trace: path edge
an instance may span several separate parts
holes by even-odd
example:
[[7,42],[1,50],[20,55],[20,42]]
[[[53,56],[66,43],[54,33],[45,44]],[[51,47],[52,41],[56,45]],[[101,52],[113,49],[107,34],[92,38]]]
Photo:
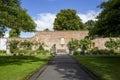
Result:
[[36,70],[30,75],[28,76],[26,80],[36,80],[44,71],[48,66],[55,56],[53,57],[49,60],[48,61],[48,62]]
[[99,77],[93,72],[89,69],[80,63],[76,58],[72,57],[69,55],[70,57],[74,59],[81,68],[87,73],[88,73],[89,76],[94,80],[101,80],[100,77]]
[[40,75],[41,75],[43,71],[47,68],[48,64],[49,63],[45,64],[41,67],[39,68],[35,71],[29,76],[28,77],[26,80],[36,80],[39,76]]

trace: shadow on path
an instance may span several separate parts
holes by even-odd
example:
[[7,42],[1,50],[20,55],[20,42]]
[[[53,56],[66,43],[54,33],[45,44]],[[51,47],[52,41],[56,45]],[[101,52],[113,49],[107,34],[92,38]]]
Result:
[[33,80],[94,80],[90,77],[91,76],[87,74],[89,73],[87,73],[77,64],[78,63],[66,54],[58,54],[50,63],[44,71],[35,79],[30,79]]

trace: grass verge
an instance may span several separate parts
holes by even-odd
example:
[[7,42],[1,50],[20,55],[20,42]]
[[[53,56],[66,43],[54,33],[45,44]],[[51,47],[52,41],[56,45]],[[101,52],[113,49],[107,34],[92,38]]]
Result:
[[120,80],[120,75],[119,77],[120,71],[120,61],[119,63],[120,59],[120,56],[71,56],[77,59],[79,63],[86,67],[87,68],[94,73],[99,77],[102,79],[100,80]]
[[35,71],[39,68],[46,64],[51,57],[50,55],[45,56],[41,55],[43,56],[0,56],[0,80],[25,80]]

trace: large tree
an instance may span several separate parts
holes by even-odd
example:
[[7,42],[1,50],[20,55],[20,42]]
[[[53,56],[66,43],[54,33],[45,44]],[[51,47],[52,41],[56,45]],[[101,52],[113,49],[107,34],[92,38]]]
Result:
[[4,37],[4,36],[6,29],[4,26],[1,26],[0,29],[0,38]]
[[20,37],[20,31],[16,29],[11,29],[9,33],[9,37],[16,38]]
[[103,2],[99,7],[103,9],[101,13],[99,14],[97,18],[98,20],[96,23],[94,28],[90,31],[90,35],[93,35],[91,36],[96,35],[106,37],[112,36],[110,37],[119,37],[120,35],[120,0],[108,0],[107,2]]
[[36,25],[32,19],[27,13],[26,9],[23,9],[20,5],[20,0],[0,0],[0,27],[4,27],[2,26],[14,29],[21,31],[28,32],[35,31],[35,29]]
[[85,26],[86,25],[88,30],[92,30],[90,29],[94,28],[95,22],[94,20],[87,20],[89,21],[85,22]]
[[61,10],[56,16],[54,23],[54,30],[81,30],[86,29],[85,25],[83,24],[81,19],[80,18],[77,14],[76,10],[66,9],[68,10]]

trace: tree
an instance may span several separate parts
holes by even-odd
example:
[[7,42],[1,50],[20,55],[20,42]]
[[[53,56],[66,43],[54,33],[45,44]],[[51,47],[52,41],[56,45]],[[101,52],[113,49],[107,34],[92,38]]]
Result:
[[43,30],[45,31],[51,31],[47,28],[45,29]]
[[4,37],[4,36],[6,29],[5,27],[0,27],[0,38]]
[[107,37],[112,36],[113,37],[117,37],[118,36],[119,38],[120,34],[120,0],[108,0],[107,2],[103,2],[99,7],[103,9],[101,13],[99,14],[97,18],[98,20],[96,23],[94,28],[90,31],[90,35],[97,35]]
[[20,6],[18,5],[20,5],[18,0],[1,0],[0,3],[0,26],[7,26],[12,27],[9,25],[13,23],[11,23],[13,20],[17,15],[18,9]]
[[0,3],[0,28],[2,26],[14,29],[21,31],[28,32],[35,31],[36,24],[34,22],[31,17],[27,14],[27,10],[22,8],[20,5],[20,0],[1,0]]
[[92,20],[88,20],[85,24],[86,25],[88,30],[92,30],[90,29],[94,28],[95,23],[96,22]]
[[11,29],[9,33],[9,37],[11,37],[12,39],[12,37],[16,38],[20,36],[20,31],[16,29]]
[[81,30],[86,29],[85,25],[83,24],[80,18],[76,13],[77,13],[76,10],[66,9],[68,10],[61,10],[56,16],[54,23],[54,30]]

